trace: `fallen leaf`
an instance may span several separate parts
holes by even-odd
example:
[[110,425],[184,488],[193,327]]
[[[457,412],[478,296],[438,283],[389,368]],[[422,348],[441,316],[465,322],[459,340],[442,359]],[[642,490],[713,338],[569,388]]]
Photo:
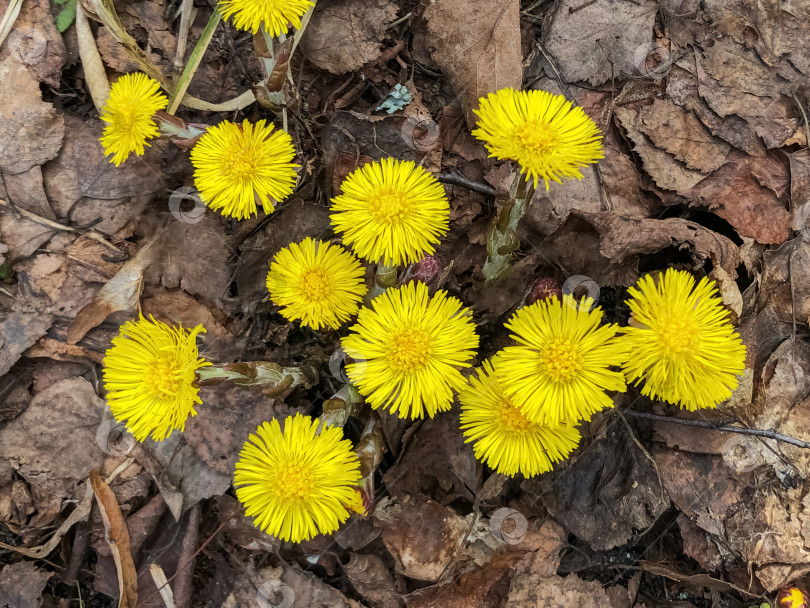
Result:
[[65,130],[63,115],[55,110],[52,103],[43,102],[38,82],[22,62],[11,54],[0,61],[0,81],[3,85],[0,89],[0,172],[13,174],[23,172],[54,158],[60,150]]
[[427,22],[431,55],[448,79],[462,106],[468,126],[472,129],[476,123],[476,116],[473,111],[477,108],[479,98],[503,88],[510,87],[520,90],[522,81],[522,59],[520,35],[520,4],[518,0],[435,0],[428,4],[423,16]]
[[432,419],[426,420],[409,443],[403,457],[384,474],[383,481],[393,497],[401,497],[408,494],[424,494],[443,505],[448,505],[459,499],[464,499],[471,503],[475,499],[470,489],[480,487],[482,471],[480,463],[476,460],[471,444],[465,443],[462,434],[458,432],[459,424],[458,412],[454,411]]
[[758,308],[767,305],[772,307],[780,321],[792,324],[794,318],[800,321],[810,316],[810,240],[806,240],[800,235],[777,249],[764,252],[764,266],[760,282]]
[[735,151],[730,154],[726,163],[710,176],[683,194],[695,204],[704,205],[729,222],[740,235],[753,238],[762,244],[781,244],[791,235],[791,216],[785,204],[768,185],[777,182],[783,192],[788,183],[788,169],[782,161],[771,156],[751,157]]
[[0,599],[3,607],[14,608],[39,608],[42,604],[42,594],[52,573],[37,568],[33,562],[22,561],[7,565],[0,571]]
[[22,61],[28,69],[38,80],[54,87],[59,87],[63,65],[66,58],[66,49],[61,35],[55,25],[51,10],[52,4],[47,0],[33,0],[22,5],[12,30],[3,46],[16,58]]
[[555,9],[546,40],[546,49],[554,58],[565,82],[587,81],[594,85],[599,85],[613,78],[632,77],[640,74],[648,54],[658,6],[654,1],[627,2],[619,0],[597,0],[593,2],[582,2],[578,0],[563,0]]
[[34,344],[39,338],[45,335],[52,323],[54,317],[40,311],[26,310],[28,311],[13,311],[6,313],[0,322],[0,377],[8,372],[24,351]]
[[350,553],[349,560],[343,567],[344,571],[357,592],[366,599],[373,608],[400,608],[404,605],[402,600],[396,592],[394,579],[380,556],[375,554],[366,554]]
[[565,578],[557,576],[539,578],[531,572],[523,574],[519,574],[513,577],[510,584],[509,593],[504,608],[570,608],[574,606],[578,608],[605,608],[610,605],[610,600],[599,581],[584,581],[572,573]]
[[318,5],[312,15],[300,43],[303,54],[317,66],[335,74],[339,74],[360,69],[365,64],[375,60],[381,55],[380,44],[385,37],[388,24],[396,18],[398,7],[388,0],[338,0]]
[[90,480],[98,503],[104,524],[106,536],[115,561],[119,584],[119,608],[136,608],[138,601],[138,594],[137,573],[130,548],[130,537],[115,495],[109,487],[99,475],[97,471],[90,471]]
[[607,437],[592,445],[569,464],[552,475],[524,481],[522,487],[530,495],[537,496],[548,511],[566,530],[586,542],[596,551],[607,550],[625,544],[636,532],[648,528],[669,506],[655,468],[627,434],[626,428],[619,423],[609,429]]

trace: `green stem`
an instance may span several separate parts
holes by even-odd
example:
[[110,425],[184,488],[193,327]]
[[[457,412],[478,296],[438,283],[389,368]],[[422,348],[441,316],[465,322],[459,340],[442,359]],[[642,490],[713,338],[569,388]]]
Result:
[[389,266],[383,263],[378,263],[376,269],[373,288],[366,294],[365,302],[367,305],[377,296],[396,284],[399,269],[395,266]]
[[195,46],[183,71],[175,87],[168,104],[167,113],[173,115],[177,110],[183,97],[187,90],[193,76],[202,61],[203,56],[209,45],[212,39],[217,26],[221,19],[221,14],[219,8],[215,8],[200,38]]
[[251,361],[203,367],[197,370],[198,383],[202,386],[216,385],[226,381],[243,386],[266,386],[266,394],[271,397],[278,397],[287,390],[298,386],[311,387],[317,382],[317,375],[314,369],[305,366],[299,367],[282,367],[276,363],[264,361]]
[[514,257],[514,253],[520,245],[517,235],[517,227],[520,220],[524,215],[534,192],[533,185],[526,180],[521,172],[516,177],[510,189],[509,198],[501,206],[497,216],[493,220],[487,235],[487,247],[488,257],[482,269],[487,284],[495,282],[510,266]]

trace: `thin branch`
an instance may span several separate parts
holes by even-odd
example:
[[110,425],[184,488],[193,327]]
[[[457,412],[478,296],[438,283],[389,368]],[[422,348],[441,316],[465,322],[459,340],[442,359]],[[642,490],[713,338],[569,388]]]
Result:
[[774,440],[794,445],[801,448],[810,449],[810,442],[808,442],[785,435],[778,432],[773,429],[752,429],[740,427],[720,426],[711,421],[677,418],[632,410],[624,410],[623,413],[628,416],[639,418],[679,424],[687,426],[691,426],[713,430],[760,437]]
[[473,181],[454,173],[441,173],[437,178],[439,182],[459,186],[486,196],[495,196],[495,189],[487,184]]

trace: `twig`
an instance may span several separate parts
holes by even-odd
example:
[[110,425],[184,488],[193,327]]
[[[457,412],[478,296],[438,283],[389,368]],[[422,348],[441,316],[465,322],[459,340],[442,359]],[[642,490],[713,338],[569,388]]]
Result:
[[181,12],[175,57],[173,63],[176,69],[182,68],[191,22],[191,15],[193,8],[193,0],[182,0],[180,11]]
[[454,173],[441,173],[437,178],[439,182],[445,183],[462,187],[475,192],[488,196],[495,196],[495,189],[487,184],[473,181]]
[[805,441],[782,434],[772,429],[752,429],[741,427],[719,426],[715,423],[710,421],[677,418],[632,410],[624,410],[623,413],[628,416],[639,418],[679,424],[687,426],[691,426],[724,432],[755,436],[774,440],[794,445],[801,448],[810,449],[810,442]]
[[192,579],[196,554],[195,549],[198,541],[201,512],[200,504],[196,504],[190,511],[185,534],[182,541],[181,550],[181,558],[178,564],[174,589],[175,603],[178,608],[187,608],[190,604],[192,589]]
[[[81,230],[60,224],[19,207],[14,206],[4,199],[0,199],[0,207],[5,207],[39,224],[61,231],[79,233],[83,232]],[[120,254],[123,252],[110,243],[99,234],[93,231],[86,232],[86,236],[95,240]]]

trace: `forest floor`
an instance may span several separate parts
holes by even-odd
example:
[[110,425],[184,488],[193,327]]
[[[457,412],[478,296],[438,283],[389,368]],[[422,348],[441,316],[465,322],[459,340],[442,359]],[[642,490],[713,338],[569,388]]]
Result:
[[[810,450],[776,439],[723,431],[730,424],[810,441],[810,124],[810,0],[320,0],[276,92],[283,109],[264,99],[267,62],[257,56],[252,35],[220,22],[187,91],[201,103],[178,107],[177,115],[190,124],[267,119],[291,133],[301,168],[295,193],[270,214],[238,222],[199,207],[186,146],[162,139],[118,168],[108,162],[98,141],[102,128],[91,89],[150,63],[170,81],[177,78],[214,11],[211,3],[165,0],[115,2],[121,30],[95,19],[90,1],[75,24],[48,0],[26,0],[0,51],[0,607],[297,607],[722,608],[777,607],[777,594],[810,573]],[[443,181],[451,204],[450,231],[439,247],[431,289],[445,288],[471,308],[482,342],[478,363],[509,341],[503,325],[539,278],[597,297],[608,321],[627,323],[627,289],[642,273],[675,267],[714,279],[749,351],[739,390],[720,409],[691,413],[651,402],[632,388],[581,428],[583,442],[570,459],[536,479],[505,478],[480,465],[458,429],[458,410],[413,423],[379,412],[385,453],[375,475],[375,500],[367,516],[353,516],[336,534],[300,544],[283,543],[255,529],[235,498],[231,477],[240,447],[261,421],[299,411],[316,416],[345,379],[334,358],[345,331],[315,331],[285,320],[266,296],[267,264],[280,248],[309,236],[330,240],[329,204],[344,177],[364,162],[389,157],[416,161]],[[198,415],[165,442],[120,446],[104,397],[100,365],[113,336],[138,307],[164,322],[206,326],[200,353],[213,362],[262,360],[317,368],[317,384],[268,397],[260,387],[204,386]],[[508,86],[562,93],[579,104],[604,132],[604,158],[580,180],[538,189],[517,231],[520,242],[511,271],[493,286],[482,279],[488,229],[517,168],[490,158],[471,132],[478,97]],[[108,529],[127,524],[137,579],[122,582]],[[378,111],[397,84],[407,88],[411,101]],[[95,469],[113,492],[96,500],[89,475]],[[118,603],[121,584],[137,587],[137,604]],[[344,430],[356,442],[364,426],[352,418]],[[122,41],[122,31],[142,50],[141,64]]]

